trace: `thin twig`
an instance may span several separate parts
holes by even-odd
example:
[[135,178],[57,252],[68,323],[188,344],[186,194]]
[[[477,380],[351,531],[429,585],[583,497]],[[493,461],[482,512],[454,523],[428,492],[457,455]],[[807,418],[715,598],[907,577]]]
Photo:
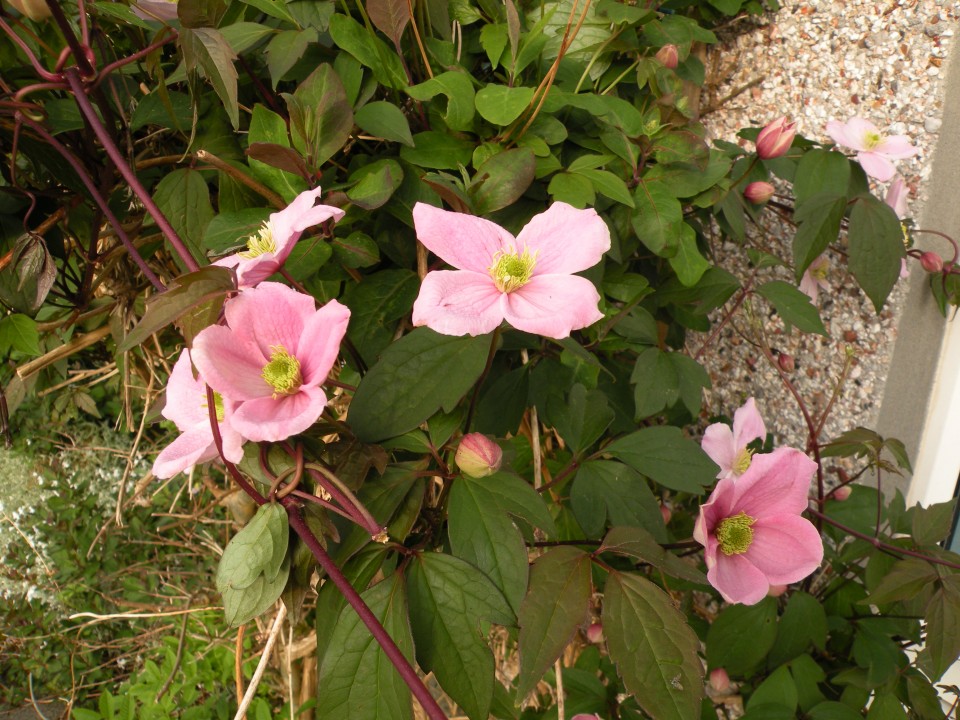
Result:
[[235,715],[233,720],[242,720],[245,716],[246,712],[253,700],[267,665],[287,611],[286,607],[281,601],[277,614],[271,627],[264,648],[257,666]]
[[169,689],[180,667],[182,661],[185,645],[186,631],[190,615],[185,613],[182,617],[181,627],[177,643],[177,651],[171,672],[157,694],[156,701],[158,703]]

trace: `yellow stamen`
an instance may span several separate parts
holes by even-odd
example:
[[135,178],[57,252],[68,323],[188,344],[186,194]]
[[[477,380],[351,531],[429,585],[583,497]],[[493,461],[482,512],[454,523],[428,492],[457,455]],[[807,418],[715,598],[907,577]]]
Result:
[[275,345],[270,348],[272,352],[269,363],[263,368],[261,376],[274,390],[274,399],[279,395],[290,395],[296,393],[302,384],[299,359],[293,356],[281,345]]
[[742,511],[736,515],[726,518],[717,525],[715,532],[721,551],[727,555],[742,554],[749,548],[753,540],[753,531],[751,527],[757,520]]
[[878,132],[872,131],[867,131],[864,136],[864,140],[867,150],[871,150],[877,146],[882,142],[883,138]]
[[493,262],[488,271],[496,286],[502,292],[509,293],[522,287],[530,281],[536,262],[536,253],[531,253],[526,247],[520,255],[514,248],[509,251],[499,251],[494,255]]
[[733,462],[732,469],[735,475],[739,476],[746,472],[750,466],[752,458],[752,451],[744,447],[738,454]]
[[271,223],[267,220],[259,230],[257,235],[250,236],[247,241],[247,251],[238,253],[242,258],[251,259],[259,256],[268,252],[275,253],[277,249],[276,243],[273,236],[273,229]]

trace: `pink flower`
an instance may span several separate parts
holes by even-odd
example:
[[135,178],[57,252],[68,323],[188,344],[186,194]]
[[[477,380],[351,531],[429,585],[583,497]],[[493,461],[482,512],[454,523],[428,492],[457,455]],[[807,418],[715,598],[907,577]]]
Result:
[[[162,479],[169,478],[194,466],[219,457],[211,428],[207,401],[206,384],[202,378],[194,376],[189,349],[184,349],[173,368],[166,389],[166,401],[162,415],[176,424],[181,434],[156,457],[153,467],[153,474]],[[215,402],[219,429],[226,459],[235,463],[243,458],[242,446],[244,439],[231,424],[235,403],[215,393]]]
[[677,67],[679,60],[678,47],[674,44],[667,44],[660,48],[655,57],[663,66],[669,69],[674,69]]
[[787,122],[786,117],[780,117],[767,125],[761,130],[756,140],[757,155],[762,159],[772,159],[783,156],[791,146],[796,134],[795,122]]
[[773,185],[764,181],[757,181],[751,183],[746,186],[743,193],[745,198],[750,202],[754,204],[764,204],[772,198],[776,190]]
[[413,324],[427,326],[440,333],[452,335],[479,335],[491,332],[505,320],[519,330],[558,339],[569,336],[571,331],[586,327],[603,317],[597,306],[599,295],[590,280],[572,274],[596,265],[610,245],[609,229],[593,209],[580,210],[558,201],[545,212],[533,217],[516,238],[503,228],[485,219],[443,210],[420,202],[415,205],[413,215],[418,237],[429,250],[458,270],[431,271],[425,277],[413,309]]
[[455,455],[455,462],[462,472],[469,477],[478,479],[494,474],[500,469],[502,461],[502,449],[492,440],[480,433],[469,433],[462,438]]
[[918,149],[910,143],[906,135],[883,137],[873,123],[860,117],[853,117],[845,123],[831,121],[826,124],[826,131],[837,144],[856,150],[858,159],[866,174],[883,183],[889,180],[895,175],[895,168],[892,161],[911,157],[917,153]]
[[711,671],[709,675],[709,681],[711,688],[718,693],[726,693],[730,688],[731,684],[729,676],[725,668],[720,667]]
[[251,287],[263,281],[279,270],[303,232],[308,228],[332,218],[336,221],[343,217],[344,211],[336,207],[314,204],[322,191],[318,188],[301,193],[283,210],[271,214],[255,236],[249,236],[246,250],[217,260],[214,265],[236,268],[239,288]]
[[829,284],[826,279],[829,268],[829,262],[825,255],[821,255],[814,260],[807,269],[801,279],[799,286],[799,290],[809,296],[812,302],[816,304],[818,297],[819,289],[829,290]]
[[768,454],[756,456],[747,472],[736,481],[731,478],[721,478],[706,504],[702,505],[694,530],[694,539],[704,546],[708,580],[728,602],[752,605],[764,599],[771,585],[785,585],[801,580],[819,567],[823,557],[822,541],[814,525],[799,515],[807,508],[809,484],[817,465],[799,450],[785,447]]
[[901,219],[906,215],[907,209],[907,189],[905,181],[901,176],[897,175],[893,180],[888,188],[883,201],[896,212],[897,217]]
[[740,476],[750,467],[752,456],[746,445],[755,440],[766,438],[766,430],[763,420],[756,407],[755,400],[751,396],[743,406],[735,411],[732,430],[726,423],[715,423],[707,427],[702,442],[702,448],[711,459],[721,467],[716,477],[720,479]]
[[211,326],[200,332],[194,340],[193,359],[207,383],[224,397],[238,403],[231,424],[245,437],[254,441],[278,441],[308,429],[321,414],[327,400],[322,387],[337,357],[340,343],[346,331],[350,311],[333,299],[317,311],[313,298],[279,283],[266,282],[246,290],[225,303],[226,326]]

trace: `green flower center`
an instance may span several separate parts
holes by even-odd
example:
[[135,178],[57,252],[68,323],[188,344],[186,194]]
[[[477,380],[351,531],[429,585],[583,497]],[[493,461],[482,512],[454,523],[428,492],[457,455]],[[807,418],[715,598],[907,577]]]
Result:
[[812,277],[817,280],[825,281],[829,271],[829,265],[826,261],[809,267],[810,271]]
[[290,395],[296,393],[302,384],[302,379],[300,371],[300,364],[297,358],[293,356],[281,345],[275,345],[270,348],[272,352],[269,363],[263,368],[261,376],[274,390],[274,399],[279,395]]
[[721,551],[727,555],[743,554],[749,548],[753,540],[753,531],[751,527],[757,520],[741,511],[737,515],[726,518],[717,525],[715,532]]
[[[217,421],[222,423],[225,417],[225,413],[223,399],[220,393],[214,391],[213,395],[214,397],[215,413]],[[205,409],[209,408],[205,392],[202,396],[202,401],[201,406]]]
[[746,472],[750,466],[752,458],[752,453],[749,449],[744,448],[737,455],[732,465],[732,469],[735,475],[739,476]]
[[531,253],[526,247],[521,255],[514,250],[509,252],[499,251],[494,255],[493,262],[488,271],[496,286],[502,292],[509,293],[522,287],[530,281],[536,262],[536,253]]
[[247,250],[239,253],[240,256],[247,259],[251,259],[262,255],[268,252],[276,252],[277,247],[273,235],[273,229],[271,223],[266,221],[259,230],[257,235],[250,236],[247,241]]
[[864,141],[868,150],[871,150],[880,144],[883,138],[878,132],[872,131],[867,131],[864,136]]

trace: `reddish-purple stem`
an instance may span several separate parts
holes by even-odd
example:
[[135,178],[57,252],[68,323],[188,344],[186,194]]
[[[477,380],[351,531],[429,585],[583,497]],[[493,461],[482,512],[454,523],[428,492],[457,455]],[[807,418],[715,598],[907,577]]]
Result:
[[43,79],[50,82],[60,82],[63,78],[58,74],[47,71],[40,63],[29,47],[13,30],[1,17],[0,20],[0,27],[18,46],[25,55],[37,74]]
[[42,126],[18,111],[17,116],[18,121],[26,124],[65,159],[74,169],[104,215],[132,259],[155,288],[162,293],[166,288],[160,280],[150,268],[124,230],[122,225],[116,217],[81,163],[71,152],[45,130]]
[[85,93],[84,85],[75,68],[67,68],[64,73],[78,106],[115,166],[130,186],[133,192],[143,204],[186,267],[191,271],[199,271],[199,266],[179,236],[125,160],[101,122]]
[[137,52],[113,62],[102,68],[93,86],[96,87],[113,71],[121,67],[136,61],[148,55],[152,52],[166,44],[178,38],[178,33],[171,28],[165,28],[165,30],[169,30],[172,34],[157,41],[145,48]]
[[60,5],[59,0],[46,0],[47,5],[51,12],[52,18],[58,26],[75,59],[80,72],[86,77],[93,77],[97,73],[88,54],[91,48],[81,43],[78,39]]

